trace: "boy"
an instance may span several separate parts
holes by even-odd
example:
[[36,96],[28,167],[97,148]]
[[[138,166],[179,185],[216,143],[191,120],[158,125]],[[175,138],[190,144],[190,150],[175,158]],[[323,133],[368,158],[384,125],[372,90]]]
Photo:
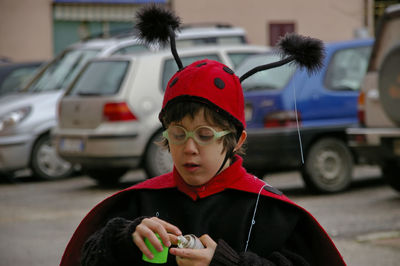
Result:
[[[170,151],[174,164],[173,172],[149,180],[117,193],[97,205],[80,224],[67,247],[60,265],[145,265],[150,263],[142,259],[143,254],[151,260],[154,256],[146,244],[146,239],[158,252],[163,249],[162,244],[169,248],[168,265],[344,265],[342,258],[327,234],[314,218],[306,211],[293,203],[279,191],[246,172],[242,166],[241,149],[246,137],[243,93],[239,78],[226,66],[218,62],[205,59],[183,68],[176,51],[172,51],[180,69],[170,80],[167,86],[159,118],[164,128],[164,144]],[[184,234],[193,234],[199,237],[204,249],[177,248],[178,237]]]
[[[278,191],[246,172],[242,165],[242,160],[237,154],[246,138],[242,90],[238,79],[228,67],[209,59],[193,63],[177,73],[169,82],[160,115],[160,119],[166,129],[164,135],[174,162],[173,172],[147,181],[127,189],[107,199],[92,210],[79,227],[73,237],[63,258],[62,265],[75,265],[80,262],[84,265],[139,265],[147,263],[142,260],[142,253],[150,258],[154,257],[143,242],[146,237],[158,251],[162,247],[156,235],[157,233],[165,246],[170,247],[167,265],[243,265],[344,265],[342,259],[331,240],[311,215],[292,203]],[[177,237],[183,233],[199,235],[205,249],[180,249],[170,246],[177,244]]]

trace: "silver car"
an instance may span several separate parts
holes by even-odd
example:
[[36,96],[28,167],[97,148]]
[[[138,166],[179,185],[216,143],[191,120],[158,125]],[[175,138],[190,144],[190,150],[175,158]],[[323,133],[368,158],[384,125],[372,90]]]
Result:
[[148,50],[148,48],[133,38],[125,39],[109,39],[105,40],[99,39],[75,44],[68,48],[42,69],[27,86],[24,93],[4,96],[0,100],[0,173],[12,174],[21,169],[31,169],[36,177],[44,179],[54,179],[66,177],[73,172],[73,165],[61,159],[56,153],[50,141],[50,130],[57,124],[56,113],[57,102],[63,94],[65,89],[72,81],[90,58],[139,51]]
[[[154,143],[160,139],[162,128],[157,116],[161,108],[164,89],[168,81],[177,70],[176,64],[169,50],[155,53],[146,53],[130,56],[114,56],[106,58],[92,60],[86,67],[66,92],[59,105],[59,123],[53,132],[58,153],[63,158],[72,163],[79,163],[87,174],[102,184],[115,184],[128,169],[143,167],[149,177],[159,175],[172,170],[172,162],[168,153]],[[233,69],[247,56],[266,51],[267,47],[245,46],[209,46],[196,48],[180,49],[179,53],[184,65],[205,58],[221,61]]]

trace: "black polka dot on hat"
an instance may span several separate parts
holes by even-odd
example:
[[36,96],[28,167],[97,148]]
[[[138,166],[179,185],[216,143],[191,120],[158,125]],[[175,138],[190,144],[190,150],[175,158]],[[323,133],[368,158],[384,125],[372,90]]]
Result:
[[214,80],[214,84],[217,88],[222,89],[225,87],[225,84],[223,80],[219,78],[215,78]]
[[223,68],[224,71],[230,74],[234,74],[234,71],[229,68],[225,66]]
[[169,86],[170,88],[176,84],[178,80],[177,76],[170,84]]
[[197,63],[196,67],[200,67],[205,65],[208,63],[204,62],[203,62],[198,64]]

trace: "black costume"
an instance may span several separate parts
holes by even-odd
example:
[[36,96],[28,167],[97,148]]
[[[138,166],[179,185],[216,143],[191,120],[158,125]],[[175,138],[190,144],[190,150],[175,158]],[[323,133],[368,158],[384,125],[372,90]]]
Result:
[[[147,265],[142,259],[142,254],[133,242],[131,234],[144,217],[156,216],[177,226],[184,234],[189,233],[199,236],[206,233],[218,243],[211,265],[344,265],[343,260],[328,236],[312,216],[289,200],[278,191],[246,172],[242,165],[242,159],[237,155],[235,163],[203,186],[195,188],[187,186],[176,171],[144,182],[116,194],[107,199],[94,208],[82,222],[70,242],[64,255],[61,265],[78,265],[82,259],[82,265]],[[255,218],[255,223],[251,234],[247,252],[244,251],[257,199],[257,194],[263,186]],[[176,265],[174,256],[169,255],[167,265]]]

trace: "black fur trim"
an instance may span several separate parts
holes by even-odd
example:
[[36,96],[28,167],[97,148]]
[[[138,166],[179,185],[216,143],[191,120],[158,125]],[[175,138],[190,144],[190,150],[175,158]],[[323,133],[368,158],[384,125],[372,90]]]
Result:
[[292,56],[294,58],[294,62],[301,67],[305,67],[309,73],[313,73],[318,71],[323,65],[323,60],[325,56],[324,46],[321,40],[299,35],[294,33],[287,33],[278,43],[278,47],[279,45],[281,51],[282,57]]
[[164,45],[168,43],[171,31],[174,32],[179,29],[180,23],[180,18],[176,16],[173,12],[155,4],[150,4],[139,10],[136,14],[137,23],[136,24],[138,32],[138,37],[148,44],[157,43]]

